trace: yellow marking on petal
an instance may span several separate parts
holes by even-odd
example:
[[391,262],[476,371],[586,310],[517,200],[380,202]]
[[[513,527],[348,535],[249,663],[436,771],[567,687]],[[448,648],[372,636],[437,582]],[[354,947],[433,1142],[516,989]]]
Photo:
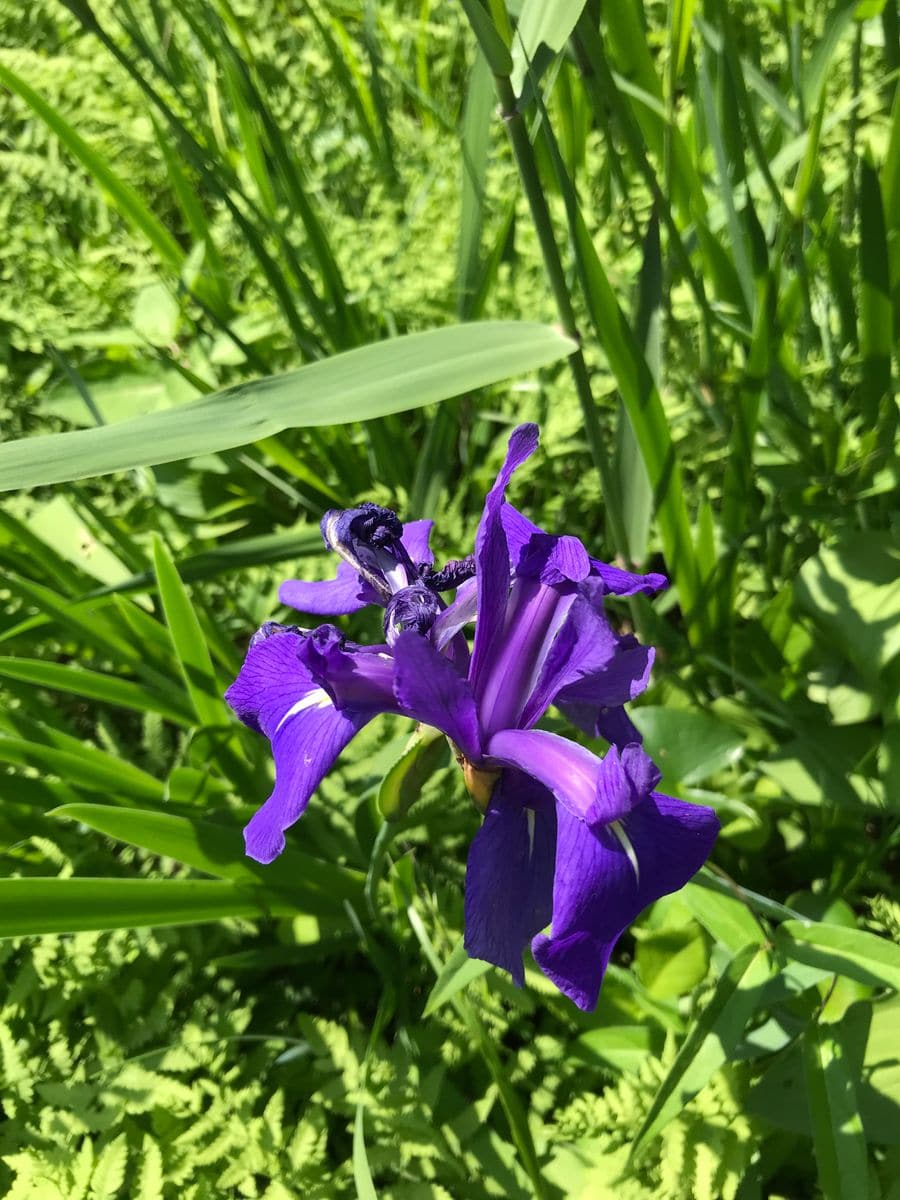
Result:
[[634,872],[637,884],[640,884],[640,877],[638,861],[633,845],[624,828],[620,821],[617,820],[610,823],[609,827],[615,835],[627,856]]

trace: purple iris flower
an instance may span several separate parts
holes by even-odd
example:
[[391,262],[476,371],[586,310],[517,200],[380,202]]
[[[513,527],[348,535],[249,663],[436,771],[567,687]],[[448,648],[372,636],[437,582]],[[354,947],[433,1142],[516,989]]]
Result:
[[[385,608],[385,644],[354,646],[331,624],[309,632],[269,623],[254,637],[243,668],[226,697],[242,721],[271,738],[276,768],[276,789],[244,830],[248,855],[269,863],[284,848],[284,830],[298,819],[322,777],[358,730],[380,712],[398,713],[441,729],[452,742],[470,793],[486,816],[468,855],[465,903],[465,944],[469,953],[508,970],[517,984],[524,982],[523,952],[529,941],[540,969],[581,1009],[593,1009],[614,944],[630,922],[652,901],[683,886],[707,859],[719,828],[715,812],[655,792],[660,777],[622,706],[646,688],[654,651],[614,632],[604,613],[604,596],[657,591],[665,578],[630,574],[591,558],[577,537],[548,535],[507,504],[504,494],[514,471],[537,448],[537,426],[523,424],[511,434],[506,461],[486,499],[472,557],[436,573],[428,546],[429,521],[402,525],[393,513],[373,505],[325,514],[322,534],[344,559],[333,582],[283,584],[280,598],[307,611],[334,615],[377,602]],[[563,737],[534,727],[553,703],[583,728],[611,742],[604,758]],[[474,618],[475,630],[471,655],[462,631]],[[447,606],[440,593],[455,586],[456,598]]]

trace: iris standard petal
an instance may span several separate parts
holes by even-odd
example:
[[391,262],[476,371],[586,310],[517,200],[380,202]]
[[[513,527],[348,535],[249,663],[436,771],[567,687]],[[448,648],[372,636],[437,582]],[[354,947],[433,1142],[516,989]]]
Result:
[[652,793],[621,822],[638,865],[637,876],[628,852],[612,830],[591,831],[561,806],[557,806],[557,832],[552,927],[549,935],[538,935],[531,944],[536,961],[551,981],[581,1009],[593,1010],[612,950],[621,933],[645,907],[664,895],[679,890],[697,872],[711,852],[720,824],[713,810]]
[[520,726],[528,729],[537,722],[564,689],[586,676],[602,674],[615,660],[620,641],[603,614],[597,611],[582,597],[578,595],[570,606],[566,619],[549,648],[535,686],[523,710]]
[[531,939],[549,924],[551,918],[556,820],[553,801],[549,792],[527,776],[512,770],[505,770],[496,785],[483,822],[470,847],[467,865],[465,892],[465,949],[471,957],[482,959],[509,971],[518,987],[524,983],[523,951]]
[[393,645],[394,669],[394,692],[400,708],[406,715],[442,730],[470,761],[478,762],[481,757],[480,733],[475,704],[468,681],[458,673],[450,661],[436,650],[427,638],[413,632],[402,632]]
[[[630,572],[590,556],[591,583],[595,585],[599,597],[606,595],[629,596],[639,593],[654,594],[668,586],[668,580],[664,575],[657,573],[641,574]],[[522,554],[535,535],[549,536],[509,503],[504,503],[502,511],[502,521],[513,566],[517,569]]]
[[546,787],[567,810],[589,826],[601,826],[620,819],[632,811],[659,781],[661,773],[639,744],[626,745],[621,751],[612,746],[602,760],[577,743],[543,730],[507,730],[494,735],[487,744],[488,757],[526,772]]
[[476,626],[470,675],[477,696],[479,680],[490,662],[503,635],[506,605],[510,584],[510,557],[501,517],[506,489],[513,473],[537,449],[538,427],[533,424],[523,424],[514,429],[509,439],[507,456],[494,484],[486,498],[476,537],[475,550],[478,616]]
[[336,576],[333,580],[315,581],[287,580],[280,585],[278,595],[281,603],[305,613],[328,616],[349,614],[369,605],[382,603],[379,595],[358,573],[349,563],[341,561],[338,566]]

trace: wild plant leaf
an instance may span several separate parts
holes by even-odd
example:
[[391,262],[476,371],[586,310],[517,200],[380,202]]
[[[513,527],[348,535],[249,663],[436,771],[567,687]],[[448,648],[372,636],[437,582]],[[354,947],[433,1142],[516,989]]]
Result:
[[287,374],[240,385],[170,410],[89,430],[74,431],[6,442],[0,445],[0,490],[34,487],[167,462],[235,447],[278,434],[285,428],[340,424],[366,420],[427,405],[555,362],[572,352],[574,343],[553,329],[527,322],[497,321],[452,326],[384,341],[310,364]]

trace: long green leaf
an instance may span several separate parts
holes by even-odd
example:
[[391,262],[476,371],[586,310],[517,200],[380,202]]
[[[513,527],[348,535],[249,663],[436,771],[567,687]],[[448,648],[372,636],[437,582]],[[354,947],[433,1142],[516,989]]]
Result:
[[799,921],[787,921],[776,932],[776,946],[792,959],[849,977],[873,986],[884,985],[900,991],[900,947],[886,939],[864,931],[823,923],[807,925]]
[[68,481],[146,465],[153,465],[240,446],[281,432],[284,428],[350,423],[424,406],[554,362],[573,352],[575,343],[547,325],[508,321],[458,325],[384,341],[304,366],[294,372],[244,384],[172,409],[105,426],[13,441],[0,445],[0,491]]
[[362,896],[363,875],[345,867],[324,862],[289,846],[274,863],[264,866],[246,857],[239,831],[215,823],[162,812],[136,809],[122,810],[106,805],[76,803],[64,805],[54,810],[52,815],[77,822],[106,835],[165,857],[172,858],[194,869],[238,884],[253,885],[262,894],[289,897],[299,911],[315,915],[343,915],[345,900],[356,904]]
[[840,1039],[839,1027],[825,1028],[814,1021],[805,1031],[802,1043],[804,1075],[812,1128],[819,1182],[826,1200],[866,1200],[869,1196],[867,1143],[857,1100],[854,1074]]
[[197,923],[237,917],[286,916],[295,914],[296,908],[282,897],[271,902],[258,900],[248,891],[228,882],[204,881],[88,878],[72,879],[47,878],[0,879],[0,938],[94,930]]
[[107,674],[88,670],[72,665],[64,665],[37,659],[5,657],[0,657],[0,676],[56,691],[61,691],[140,712],[155,712],[179,724],[191,723],[193,718],[189,705],[180,706],[139,684]]
[[767,948],[753,943],[735,955],[721,977],[711,1000],[689,1031],[668,1074],[662,1084],[632,1145],[631,1158],[636,1159],[668,1123],[708,1082],[725,1061],[743,1033],[745,1025],[757,1005],[762,988],[770,974]]
[[222,725],[229,721],[229,713],[222,700],[211,658],[198,617],[170,556],[161,540],[157,536],[154,540],[154,560],[160,595],[172,641],[191,700],[199,721],[204,725]]

